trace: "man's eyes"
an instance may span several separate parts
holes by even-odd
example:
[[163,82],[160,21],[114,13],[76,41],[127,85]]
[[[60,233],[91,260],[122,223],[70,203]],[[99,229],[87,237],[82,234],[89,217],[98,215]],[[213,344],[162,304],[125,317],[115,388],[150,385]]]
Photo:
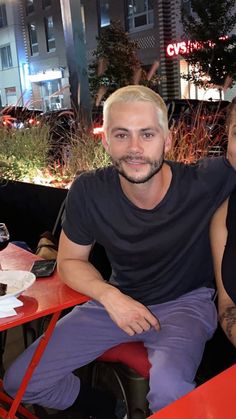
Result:
[[[140,136],[142,138],[145,140],[149,140],[153,138],[155,135],[154,133],[150,132],[143,132],[145,133],[141,133]],[[115,133],[115,138],[124,140],[125,139],[129,138],[130,137],[128,133],[117,133],[116,135]]]
[[143,132],[143,138],[146,139],[152,139],[154,137],[154,133],[149,132],[145,132],[144,134]]
[[117,133],[116,135],[115,133],[115,138],[120,139],[124,139],[128,138],[128,135],[125,133]]

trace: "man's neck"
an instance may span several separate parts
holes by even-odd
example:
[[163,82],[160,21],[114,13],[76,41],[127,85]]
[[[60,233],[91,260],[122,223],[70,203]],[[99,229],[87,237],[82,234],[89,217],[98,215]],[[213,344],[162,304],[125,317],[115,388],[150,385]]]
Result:
[[144,209],[152,209],[156,207],[162,200],[166,194],[169,188],[171,182],[172,176],[172,172],[170,166],[164,163],[162,169],[148,181],[144,183],[140,184],[134,184],[129,182],[124,178],[120,175],[120,181],[123,192],[132,203],[138,207]]

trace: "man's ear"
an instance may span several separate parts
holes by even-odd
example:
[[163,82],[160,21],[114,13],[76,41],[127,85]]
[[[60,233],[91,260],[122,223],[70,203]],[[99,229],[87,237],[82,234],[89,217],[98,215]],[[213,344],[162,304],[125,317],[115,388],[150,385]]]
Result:
[[170,150],[172,146],[172,134],[170,130],[169,129],[167,137],[165,141],[165,146],[164,151],[166,154],[169,150],[170,152]]
[[102,141],[103,147],[104,147],[107,152],[108,150],[108,142],[107,137],[104,131],[102,133]]

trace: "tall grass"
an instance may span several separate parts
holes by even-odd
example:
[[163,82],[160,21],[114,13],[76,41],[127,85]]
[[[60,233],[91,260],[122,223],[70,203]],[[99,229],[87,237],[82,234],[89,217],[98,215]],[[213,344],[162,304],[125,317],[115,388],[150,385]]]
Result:
[[86,128],[82,126],[79,126],[74,133],[70,136],[69,140],[68,145],[62,154],[63,158],[63,163],[65,167],[67,167],[71,174],[78,172],[90,170],[110,165],[111,161],[102,144],[101,137],[95,137],[91,129]]
[[21,129],[0,127],[0,177],[13,180],[25,180],[32,181],[37,174],[50,164],[49,152],[50,148],[49,128],[46,124],[42,126],[37,126],[29,128]]
[[208,156],[217,156],[225,153],[227,146],[227,137],[225,127],[223,121],[225,119],[225,115],[217,111],[211,114],[204,114],[202,111],[202,104],[200,101],[198,105],[194,110],[192,108],[190,115],[182,113],[176,123],[175,120],[170,128],[172,135],[172,147],[166,157],[171,160],[187,163],[193,163],[202,158]]
[[[86,171],[110,165],[111,161],[103,147],[100,136],[94,136],[92,130],[69,112],[62,111],[63,116],[68,119],[65,125],[60,123],[60,116],[52,121],[48,119],[33,127],[20,129],[0,127],[0,177],[13,180],[20,180],[60,187],[68,187],[78,172]],[[218,155],[224,152],[226,138],[222,121],[218,126],[219,114],[216,113],[205,118],[200,107],[202,103],[196,108],[193,115],[190,119],[183,113],[171,127],[173,142],[172,148],[166,157],[168,159],[186,163],[192,163],[203,157],[211,155]],[[214,125],[214,132],[211,130]]]

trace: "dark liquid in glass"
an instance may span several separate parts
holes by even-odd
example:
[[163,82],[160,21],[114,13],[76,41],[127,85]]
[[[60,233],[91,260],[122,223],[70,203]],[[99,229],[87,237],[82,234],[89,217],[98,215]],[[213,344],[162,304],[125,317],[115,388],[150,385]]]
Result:
[[5,249],[7,246],[9,242],[9,239],[5,240],[1,240],[0,238],[0,251]]

